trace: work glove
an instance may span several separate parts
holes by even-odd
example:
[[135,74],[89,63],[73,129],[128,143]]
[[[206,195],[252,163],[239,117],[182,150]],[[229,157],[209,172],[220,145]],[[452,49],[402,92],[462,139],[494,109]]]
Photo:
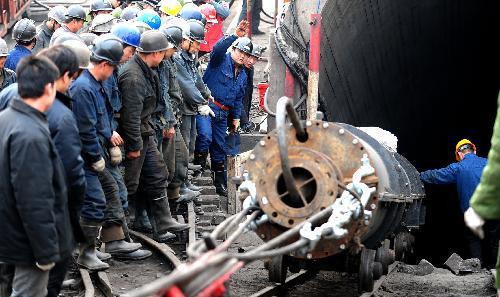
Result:
[[464,218],[466,225],[470,228],[473,233],[477,235],[480,239],[484,239],[484,235],[483,226],[485,222],[483,218],[482,218],[476,213],[472,207],[469,207],[467,211],[464,214]]
[[37,268],[44,272],[50,271],[55,265],[55,263],[53,262],[46,264],[42,264],[44,265],[37,263],[39,262],[34,263],[36,264]]
[[208,105],[201,105],[199,106],[198,107],[198,113],[203,116],[207,116],[209,115],[213,117],[215,117],[215,113],[212,110]]
[[122,159],[122,154],[120,149],[118,146],[114,146],[109,148],[109,151],[111,159],[111,164],[114,166],[116,166],[121,163]]
[[103,158],[101,157],[99,160],[91,164],[91,169],[95,171],[96,172],[102,172],[105,168],[105,162]]

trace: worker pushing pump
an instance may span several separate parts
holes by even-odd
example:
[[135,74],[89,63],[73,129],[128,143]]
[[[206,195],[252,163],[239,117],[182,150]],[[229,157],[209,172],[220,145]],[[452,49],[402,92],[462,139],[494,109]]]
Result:
[[[455,153],[457,162],[450,165],[444,168],[425,171],[420,174],[421,180],[424,182],[434,184],[456,184],[459,197],[461,210],[465,213],[469,206],[471,197],[480,181],[483,170],[487,163],[487,159],[480,157],[476,155],[476,147],[472,142],[467,139],[463,139],[456,144]],[[498,241],[500,238],[500,228],[498,223],[492,222],[487,224],[484,228],[486,235],[483,241],[469,230],[465,230],[465,235],[469,248],[472,257],[480,259],[484,267],[491,268],[495,265],[496,251],[498,248]]]

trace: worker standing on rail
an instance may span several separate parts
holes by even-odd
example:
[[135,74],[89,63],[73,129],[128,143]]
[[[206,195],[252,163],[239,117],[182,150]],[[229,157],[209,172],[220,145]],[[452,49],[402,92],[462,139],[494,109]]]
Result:
[[34,48],[33,47],[33,52],[36,53],[41,50],[45,48],[49,47],[50,41],[52,36],[54,32],[64,24],[65,16],[67,12],[67,8],[61,5],[51,7],[47,15],[47,20],[39,26],[37,28],[36,44]]
[[[229,133],[237,133],[239,128],[242,103],[248,79],[244,64],[246,60],[252,52],[253,48],[252,42],[245,36],[248,31],[248,24],[245,20],[238,25],[235,33],[220,40],[214,47],[211,55],[209,64],[204,76],[204,80],[214,97],[209,99],[209,108],[215,113],[211,116],[201,114],[197,116],[197,122],[198,136],[196,140],[195,164],[205,165],[208,152],[210,152],[211,168],[214,174],[214,184],[219,195],[227,196],[226,157],[229,153],[227,148],[226,137],[229,128]],[[233,44],[232,50],[227,53],[227,49]],[[228,127],[228,118],[232,119]]]
[[76,4],[68,7],[65,17],[64,24],[53,33],[49,45],[53,45],[56,38],[63,33],[66,32],[70,33],[78,37],[77,32],[83,28],[86,18],[86,13],[84,9],[81,5],[76,5]]
[[22,58],[17,69],[19,98],[11,100],[9,107],[0,113],[0,166],[1,170],[0,187],[0,224],[3,229],[0,233],[0,261],[15,266],[11,297],[23,296],[42,297],[47,295],[49,272],[56,263],[71,256],[72,237],[67,201],[67,192],[64,168],[50,134],[45,113],[51,108],[56,96],[56,81],[60,74],[55,64],[45,57],[31,57]]
[[[12,69],[5,68],[5,63],[6,59],[9,54],[9,51],[6,42],[1,37],[0,39],[0,91],[1,91],[10,85],[16,82],[16,75],[15,71],[11,70]],[[0,108],[1,110],[1,106],[0,104]]]
[[[480,157],[476,155],[476,147],[470,140],[463,139],[457,143],[455,153],[457,162],[450,165],[444,168],[425,171],[420,174],[420,177],[423,182],[434,184],[456,184],[459,197],[461,210],[464,212],[469,208],[469,204],[471,197],[480,181],[483,170],[487,163],[487,159]],[[466,228],[465,235],[469,248],[472,257],[480,259],[484,267],[490,268],[494,266],[496,255],[492,256],[490,251],[494,248],[490,245],[487,249],[484,250],[482,240]],[[487,240],[496,240],[496,247],[498,247],[498,241],[500,238],[500,225],[497,223],[492,223],[485,226]]]
[[150,123],[152,114],[161,98],[161,91],[158,76],[152,68],[157,67],[163,60],[169,43],[167,37],[161,31],[151,30],[142,34],[137,54],[126,64],[120,70],[118,80],[123,106],[121,111],[120,126],[124,136],[126,159],[124,163],[125,167],[125,178],[130,202],[135,202],[138,198],[137,193],[139,186],[145,195],[146,204],[149,209],[150,219],[153,229],[153,236],[156,241],[163,242],[175,238],[174,233],[189,229],[189,225],[177,223],[171,215],[166,192],[168,171],[162,157],[156,146],[154,131]]
[[489,225],[495,224],[498,232],[500,221],[500,182],[499,184],[500,176],[500,94],[498,100],[498,107],[491,144],[491,148],[488,154],[488,163],[484,169],[481,180],[472,197],[470,203],[470,208],[466,211],[464,216],[466,224],[477,236],[486,238],[490,237],[490,240],[486,241],[487,248],[490,248],[490,252],[493,256],[497,255],[496,266],[496,280],[497,296],[500,296],[500,253],[498,250],[498,236],[495,242],[493,236],[487,236],[487,234],[491,228]]
[[36,28],[33,20],[29,19],[22,19],[16,23],[12,31],[12,37],[16,42],[15,47],[10,51],[8,56],[5,62],[5,67],[14,71],[16,71],[16,67],[18,63],[23,57],[28,56],[32,54],[32,50],[36,43]]

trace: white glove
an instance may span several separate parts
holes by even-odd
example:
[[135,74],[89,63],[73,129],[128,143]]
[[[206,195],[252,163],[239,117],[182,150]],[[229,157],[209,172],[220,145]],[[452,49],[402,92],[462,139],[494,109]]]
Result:
[[37,268],[43,271],[44,272],[46,272],[52,269],[55,265],[55,263],[53,262],[46,264],[42,265],[37,262],[35,263],[37,267]]
[[91,169],[97,172],[102,172],[105,168],[105,162],[103,158],[101,157],[99,160],[91,164]]
[[467,211],[464,214],[464,219],[466,224],[472,231],[475,234],[481,239],[483,239],[484,235],[483,226],[485,222],[483,218],[482,218],[476,213],[472,207],[469,207]]
[[215,117],[215,113],[212,110],[208,105],[200,105],[199,107],[198,105],[198,110],[199,114],[203,116],[207,116],[209,115],[213,117]]
[[109,151],[111,159],[111,163],[114,167],[115,166],[121,163],[122,159],[122,154],[120,149],[118,146],[114,146],[110,148],[109,147]]

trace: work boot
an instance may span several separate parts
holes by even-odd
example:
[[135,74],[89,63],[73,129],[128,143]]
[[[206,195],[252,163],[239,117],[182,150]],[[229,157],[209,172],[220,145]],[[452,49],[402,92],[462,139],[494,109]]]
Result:
[[197,170],[201,170],[202,168],[202,166],[198,164],[188,163],[188,169],[191,170],[195,171]]
[[[195,152],[194,155],[193,164],[196,165],[200,165],[201,167],[201,169],[194,171],[193,174],[194,177],[201,175],[207,167],[207,162],[208,152]],[[190,169],[189,167],[188,165],[188,169]]]
[[201,191],[201,188],[191,183],[191,181],[189,179],[184,182],[184,186],[193,191],[199,191],[197,192]]
[[221,196],[227,197],[228,194],[227,191],[226,183],[226,179],[225,174],[226,176],[226,171],[222,170],[223,171],[218,170],[216,171],[214,171],[214,185],[216,189],[216,193]]
[[138,249],[138,250],[128,253],[121,253],[113,254],[113,257],[117,259],[124,260],[134,260],[132,261],[138,260],[142,260],[147,258],[151,256],[152,254],[152,252],[148,250],[142,249]]
[[109,265],[98,258],[96,254],[96,239],[99,233],[100,223],[81,219],[80,223],[83,233],[86,239],[86,242],[81,244],[79,256],[77,260],[77,264],[89,270],[94,271],[99,271],[104,270],[109,268]]
[[123,240],[118,240],[105,243],[105,252],[110,254],[113,256],[118,253],[130,253],[135,251],[141,248],[143,246],[139,243],[131,243],[126,241],[122,239]]
[[[176,200],[180,198],[180,186],[177,186],[173,188],[167,188],[167,196],[169,200]],[[171,186],[171,183],[168,185]]]
[[136,214],[134,222],[131,229],[141,232],[147,233],[151,233],[152,231],[152,226],[147,215],[146,210],[142,209],[141,213],[136,212]]
[[150,202],[151,217],[150,219],[152,224],[153,230],[153,236],[157,238],[165,237],[165,234],[171,232],[178,232],[183,231],[189,229],[189,225],[185,224],[180,224],[174,219],[172,217],[166,195],[161,196],[156,198],[151,199]]
[[107,261],[111,259],[111,254],[104,252],[99,251],[101,250],[96,249],[96,255],[99,259],[99,260],[103,261]]
[[183,183],[180,188],[180,195],[187,194],[187,193],[194,194],[196,198],[197,197],[201,195],[201,192],[192,190],[187,187],[185,183]]
[[195,194],[200,192],[186,191],[185,192],[185,193],[180,195],[180,197],[174,201],[177,203],[188,203],[195,200],[197,198],[197,194]]

